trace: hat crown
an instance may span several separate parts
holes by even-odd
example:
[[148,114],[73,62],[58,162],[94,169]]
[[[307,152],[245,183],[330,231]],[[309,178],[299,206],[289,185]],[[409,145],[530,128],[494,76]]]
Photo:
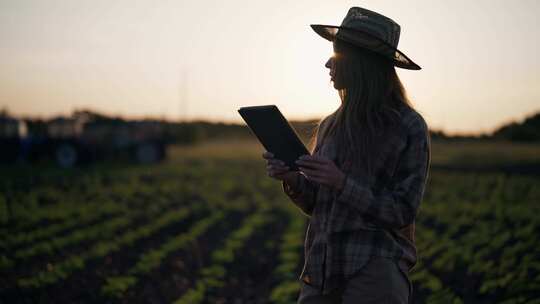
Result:
[[375,12],[359,7],[351,7],[340,26],[317,24],[311,24],[312,29],[322,37],[330,41],[334,42],[338,39],[346,42],[350,44],[379,54],[391,60],[395,66],[407,69],[418,70],[422,68],[410,59],[402,52],[397,47],[400,36],[400,26],[390,18]]
[[400,32],[400,26],[390,18],[380,14],[361,7],[351,7],[342,22],[341,27],[356,30],[364,31],[384,41],[390,45],[396,48],[399,42]]

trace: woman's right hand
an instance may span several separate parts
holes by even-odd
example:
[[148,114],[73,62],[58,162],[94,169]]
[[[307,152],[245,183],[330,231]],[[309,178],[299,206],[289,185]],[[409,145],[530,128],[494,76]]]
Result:
[[267,161],[267,172],[268,176],[278,180],[284,181],[288,183],[293,183],[296,179],[298,172],[294,171],[290,171],[290,167],[286,166],[284,162],[278,159],[274,158],[273,153],[266,151],[262,155]]

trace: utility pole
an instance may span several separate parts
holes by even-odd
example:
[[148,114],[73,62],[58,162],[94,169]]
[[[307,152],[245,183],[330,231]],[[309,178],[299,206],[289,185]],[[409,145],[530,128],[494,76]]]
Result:
[[179,117],[180,121],[187,121],[188,101],[188,87],[189,87],[187,74],[187,70],[184,65],[180,70],[179,96]]

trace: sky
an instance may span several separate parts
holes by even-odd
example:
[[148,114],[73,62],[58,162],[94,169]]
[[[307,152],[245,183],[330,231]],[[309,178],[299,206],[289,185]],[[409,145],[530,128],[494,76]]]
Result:
[[242,122],[236,110],[243,106],[276,104],[288,120],[320,118],[332,113],[341,103],[330,81],[325,62],[332,53],[332,44],[315,34],[308,25],[313,23],[339,25],[351,6],[361,6],[387,16],[402,26],[398,48],[423,68],[419,71],[397,69],[414,107],[425,118],[431,130],[442,130],[450,134],[475,134],[492,131],[505,123],[521,120],[540,110],[540,21],[540,1],[531,0],[511,1],[496,0],[456,1],[433,0],[419,1],[322,1],[318,0],[272,1],[191,1],[83,0],[13,1],[0,0],[0,108],[5,108],[15,115],[51,117],[70,114],[73,110],[86,108],[112,115],[189,120],[200,119],[229,122]]

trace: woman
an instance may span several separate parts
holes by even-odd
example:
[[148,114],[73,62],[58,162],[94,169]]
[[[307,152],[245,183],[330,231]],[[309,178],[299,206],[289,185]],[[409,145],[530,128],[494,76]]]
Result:
[[397,49],[400,27],[391,19],[363,8],[352,7],[340,26],[312,25],[313,29],[321,36],[333,42],[334,54],[325,65],[330,71],[331,80],[342,101],[340,107],[320,123],[311,145],[311,155],[304,155],[297,162],[301,172],[289,171],[282,161],[274,158],[270,151],[262,155],[267,161],[268,175],[282,182],[284,192],[310,219],[305,241],[305,264],[300,278],[302,285],[298,303],[409,303],[412,295],[412,285],[407,273],[416,265],[417,257],[414,236],[415,219],[423,196],[431,158],[429,133],[425,120],[410,105],[394,66],[416,70],[421,68]]

